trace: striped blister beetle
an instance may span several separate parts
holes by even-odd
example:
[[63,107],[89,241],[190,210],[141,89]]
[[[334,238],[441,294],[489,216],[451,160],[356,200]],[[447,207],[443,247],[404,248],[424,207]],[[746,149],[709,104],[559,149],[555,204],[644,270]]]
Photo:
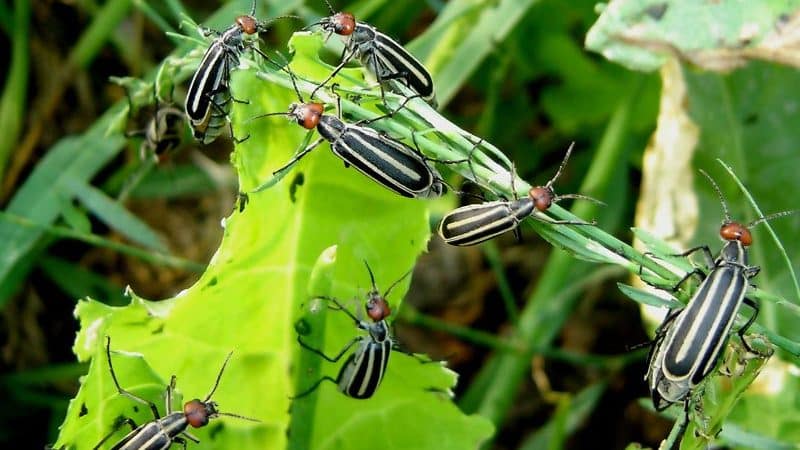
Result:
[[748,264],[747,247],[754,242],[749,228],[765,221],[795,213],[797,211],[786,211],[762,217],[746,225],[731,220],[726,202],[719,187],[707,173],[700,171],[710,181],[721,202],[725,218],[718,235],[726,242],[715,260],[707,245],[692,248],[678,256],[686,256],[701,250],[710,269],[707,275],[699,268],[690,272],[671,290],[677,290],[680,285],[694,275],[703,279],[685,308],[670,312],[658,330],[648,360],[648,370],[645,376],[655,409],[660,411],[677,402],[685,401],[686,422],[688,418],[690,394],[714,369],[724,348],[740,307],[744,302],[755,312],[737,332],[745,349],[755,354],[743,335],[758,316],[758,305],[746,295],[749,280],[758,274],[760,268]]
[[[437,161],[443,163],[457,163],[467,161],[441,161],[426,157],[418,150],[366,126],[371,123],[391,116],[404,107],[411,97],[406,98],[397,109],[377,117],[352,123],[345,123],[341,117],[341,98],[337,96],[337,104],[338,116],[324,113],[324,104],[304,101],[296,82],[294,74],[287,69],[300,103],[293,103],[287,112],[269,113],[253,117],[249,120],[272,116],[284,116],[310,131],[316,129],[321,137],[301,150],[288,162],[272,173],[274,178],[291,167],[324,141],[329,141],[333,153],[344,161],[346,167],[352,166],[365,175],[386,188],[402,196],[411,198],[440,196],[446,189],[440,174],[427,161]],[[258,192],[273,184],[275,180],[270,180],[253,190]]]
[[[438,233],[447,244],[459,246],[468,246],[480,243],[512,230],[518,233],[518,228],[521,221],[528,217],[550,224],[594,225],[594,222],[589,222],[552,219],[541,214],[548,209],[555,203],[565,198],[578,198],[603,203],[590,197],[578,194],[556,195],[552,186],[562,172],[570,156],[574,144],[571,144],[555,175],[543,186],[537,186],[530,189],[528,196],[510,201],[504,200],[491,201],[460,207],[446,214],[439,225]],[[513,183],[512,173],[512,191],[516,193]]]
[[[170,85],[168,98],[165,103],[159,93],[165,88],[160,88],[158,80],[154,80],[152,84],[152,92],[146,102],[147,104],[154,103],[153,111],[144,128],[132,130],[124,132],[126,137],[141,137],[142,141],[139,147],[139,153],[142,161],[162,162],[173,151],[179,147],[182,141],[185,114],[171,102],[173,86]],[[138,79],[127,77],[110,77],[111,81],[119,85],[125,90],[128,106],[128,122],[133,121],[136,111],[140,109],[139,102],[133,98],[138,97],[148,89],[144,87],[146,83]]]
[[210,420],[222,416],[228,416],[260,423],[259,420],[231,413],[219,412],[217,403],[210,400],[216,390],[232,352],[228,354],[218,374],[211,390],[204,400],[194,399],[185,403],[182,411],[172,411],[172,398],[177,378],[173,375],[166,391],[166,415],[162,418],[155,403],[140,397],[120,387],[113,367],[110,348],[111,339],[107,336],[106,349],[106,355],[112,379],[119,394],[137,402],[148,406],[154,415],[154,420],[139,426],[130,418],[125,418],[92,449],[97,450],[126,423],[133,430],[111,447],[111,450],[166,450],[174,443],[180,444],[186,449],[187,439],[199,444],[199,440],[187,431],[187,427],[200,428],[206,426]]
[[125,88],[128,105],[127,115],[129,122],[140,119],[137,110],[141,111],[141,105],[154,103],[154,108],[150,111],[148,119],[143,128],[125,131],[125,136],[129,138],[134,137],[141,138],[139,145],[139,156],[142,162],[140,166],[132,172],[123,185],[117,197],[118,201],[124,201],[152,169],[156,165],[167,161],[183,143],[185,132],[184,125],[186,121],[185,114],[172,103],[172,85],[170,85],[169,94],[165,102],[159,92],[166,90],[160,87],[158,75],[152,83],[152,90],[146,101],[141,100],[142,94],[151,90],[144,85],[148,84],[138,79],[127,77],[110,77],[112,81]]
[[254,0],[249,14],[237,17],[234,24],[222,33],[206,28],[201,29],[205,36],[215,35],[214,39],[206,51],[190,82],[185,104],[185,110],[196,139],[205,144],[213,142],[221,133],[222,128],[227,121],[232,139],[238,143],[248,138],[238,139],[234,136],[232,126],[228,118],[232,101],[243,102],[247,101],[234,99],[229,88],[231,70],[239,65],[239,58],[248,47],[258,53],[267,60],[272,61],[258,49],[256,43],[248,43],[245,39],[245,35],[255,35],[266,30],[272,21],[284,18],[297,18],[293,16],[282,16],[266,21],[258,21],[254,16],[257,2]]
[[[370,321],[360,319],[341,304],[337,298],[322,296],[314,298],[332,303],[328,308],[346,313],[354,322],[358,329],[366,331],[366,335],[356,337],[346,344],[336,356],[329,357],[324,352],[309,345],[298,335],[297,340],[302,347],[333,363],[337,362],[355,345],[357,349],[347,358],[336,379],[329,376],[324,376],[302,392],[292,398],[297,399],[307,396],[319,387],[322,382],[328,381],[337,385],[340,392],[349,397],[360,399],[366,399],[372,397],[380,385],[388,365],[391,350],[402,351],[393,340],[389,326],[385,320],[391,315],[391,310],[386,298],[394,287],[411,273],[410,271],[397,280],[382,294],[377,289],[373,273],[365,260],[373,288],[368,292],[365,309]],[[424,363],[432,362],[421,358],[413,354],[407,353]]]
[[144,139],[140,148],[140,155],[142,159],[153,158],[156,162],[160,162],[167,158],[169,154],[180,146],[182,139],[185,116],[183,111],[171,105],[163,106],[156,105],[156,113],[143,130],[138,130],[128,133],[129,136],[143,136]]
[[[342,37],[345,46],[340,63],[320,85],[317,89],[327,83],[348,63],[355,58],[376,78],[383,96],[384,83],[394,81],[403,83],[433,107],[437,107],[432,77],[424,65],[401,45],[393,39],[372,26],[362,22],[357,22],[352,14],[347,12],[335,12],[328,0],[324,0],[332,15],[324,18],[311,26],[319,25],[329,36],[334,33]],[[316,93],[316,88],[310,97]]]
[[[154,85],[155,113],[143,129],[125,132],[127,137],[142,137],[143,139],[139,149],[140,157],[143,161],[150,159],[157,163],[161,162],[167,158],[169,154],[179,147],[182,141],[185,118],[184,112],[177,108],[172,104],[161,105]],[[132,101],[129,95],[129,109],[133,110]]]

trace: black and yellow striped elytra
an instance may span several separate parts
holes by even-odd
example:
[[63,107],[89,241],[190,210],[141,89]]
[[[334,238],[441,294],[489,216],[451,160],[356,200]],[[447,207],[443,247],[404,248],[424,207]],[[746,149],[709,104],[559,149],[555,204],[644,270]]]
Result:
[[185,119],[184,112],[172,106],[159,107],[154,116],[148,123],[146,127],[143,131],[144,138],[140,150],[140,155],[143,160],[149,157],[153,157],[158,163],[171,152],[180,146],[183,134],[183,126]]
[[[239,58],[245,49],[244,35],[249,31],[251,35],[256,32],[256,27],[250,27],[245,29],[244,25],[250,25],[255,19],[250,16],[241,16],[235,24],[217,36],[208,48],[190,82],[185,104],[185,110],[195,138],[205,145],[214,141],[222,133],[222,127],[226,125],[231,106],[232,97],[229,89],[230,73],[233,68],[239,66]],[[208,29],[207,33],[217,33]]]
[[520,222],[532,214],[535,208],[533,201],[528,197],[512,201],[493,201],[461,207],[447,214],[442,220],[439,226],[439,234],[447,244],[459,246],[468,246],[477,244],[517,228]]
[[[234,135],[228,118],[232,101],[237,101],[231,94],[229,85],[231,70],[239,65],[239,58],[246,49],[250,48],[270,61],[255,45],[246,41],[244,36],[253,35],[265,31],[268,27],[268,22],[259,21],[254,17],[256,4],[254,0],[250,14],[237,17],[233,25],[221,33],[211,29],[203,29],[204,34],[216,36],[206,51],[190,82],[185,103],[185,110],[195,138],[204,144],[212,143],[221,133],[222,127],[228,123],[233,140],[239,142],[247,138],[237,139]],[[287,18],[295,16],[283,16],[275,19]]]
[[[430,165],[419,151],[397,140],[363,125],[391,115],[392,113],[367,121],[347,123],[335,116],[324,113],[324,104],[310,102],[292,104],[287,113],[270,113],[252,118],[280,115],[287,116],[301,126],[309,130],[317,129],[321,137],[300,151],[284,165],[274,171],[273,176],[286,171],[324,141],[328,141],[334,154],[343,160],[346,167],[353,167],[382,186],[404,197],[412,198],[441,196],[446,188],[438,171]],[[263,188],[259,186],[254,191],[259,191]],[[298,97],[302,98],[297,90]]]
[[[163,105],[159,97],[157,83],[153,82],[152,100],[156,103],[153,112],[143,129],[125,131],[126,137],[143,137],[139,148],[140,158],[144,161],[151,159],[156,163],[160,162],[167,157],[169,153],[178,148],[182,142],[184,126],[186,119],[185,113],[178,108],[170,101]],[[129,117],[133,115],[135,110],[134,101],[130,91],[130,79],[114,79],[125,88],[128,101],[128,113]],[[170,92],[170,99],[173,97]]]
[[[312,389],[327,378],[337,384],[339,391],[349,397],[359,399],[366,399],[372,397],[380,385],[386,370],[393,345],[387,324],[384,320],[370,324],[364,321],[359,321],[358,328],[367,331],[368,335],[359,337],[344,348],[342,352],[346,352],[355,344],[357,349],[347,358],[335,380],[328,377],[322,378]],[[338,362],[343,354],[330,358],[319,352],[325,359],[331,362]],[[309,348],[304,342],[299,341],[304,347]],[[300,394],[294,398],[304,396]]]
[[550,224],[593,225],[595,222],[589,222],[552,219],[536,212],[545,212],[553,204],[565,198],[579,198],[602,203],[594,199],[578,194],[556,195],[552,187],[553,183],[559,177],[569,158],[574,145],[570,145],[562,162],[556,174],[548,182],[545,186],[537,186],[530,189],[526,197],[509,201],[492,201],[460,207],[446,214],[440,223],[438,233],[445,243],[458,246],[468,246],[480,243],[512,230],[517,232],[520,222],[526,218],[531,217]]
[[348,165],[353,167],[383,186],[404,197],[436,197],[441,195],[445,189],[439,173],[424,160],[417,151],[405,144],[367,127],[343,122],[334,116],[323,115],[317,127],[319,134],[330,143],[331,150]]
[[328,376],[322,377],[307,389],[292,398],[296,399],[301,398],[311,393],[324,381],[329,381],[334,383],[338,386],[338,390],[350,398],[365,399],[372,397],[380,385],[388,365],[389,357],[394,345],[388,325],[384,319],[371,323],[357,318],[334,298],[326,297],[317,298],[335,303],[337,309],[345,312],[355,321],[357,328],[367,331],[367,335],[355,337],[335,356],[331,357],[307,344],[298,336],[297,341],[303,347],[315,353],[329,362],[336,363],[355,345],[356,349],[347,359],[341,368],[336,379]]
[[684,400],[694,387],[701,383],[714,369],[724,347],[740,306],[744,302],[753,307],[755,312],[738,333],[743,334],[749,324],[755,319],[758,310],[755,303],[745,297],[748,280],[757,273],[758,268],[748,266],[745,248],[741,241],[735,240],[726,243],[709,274],[702,282],[686,307],[675,313],[662,337],[650,359],[647,377],[654,406],[659,411],[674,403]]
[[177,378],[173,375],[166,391],[166,415],[161,417],[155,404],[120,387],[112,363],[110,345],[110,337],[107,337],[106,348],[106,355],[113,382],[119,394],[149,407],[154,417],[152,421],[138,426],[131,418],[125,418],[92,449],[97,450],[124,425],[129,425],[132,429],[126,436],[112,446],[110,450],[166,450],[174,443],[181,444],[185,449],[187,439],[199,444],[199,440],[187,431],[188,427],[199,428],[206,426],[210,420],[222,416],[234,417],[251,421],[258,422],[258,420],[234,414],[219,412],[217,403],[210,400],[217,388],[223,373],[232,353],[228,354],[218,374],[211,390],[204,400],[194,399],[185,403],[182,411],[172,411],[172,398]]
[[[330,80],[352,59],[358,59],[365,68],[376,77],[382,91],[384,83],[393,81],[404,84],[433,107],[437,105],[432,77],[423,64],[399,43],[374,27],[365,23],[356,21],[352,13],[338,12],[322,19],[317,23],[323,30],[340,35],[345,45],[345,49],[340,63],[320,85],[324,85]],[[329,3],[328,8],[333,11]]]
[[648,371],[646,375],[654,406],[659,411],[674,403],[684,400],[688,402],[691,391],[713,371],[723,351],[741,305],[746,304],[754,310],[753,314],[737,332],[745,348],[753,352],[743,335],[758,315],[758,305],[746,296],[749,280],[759,273],[759,267],[748,265],[747,247],[753,243],[749,228],[759,223],[796,212],[788,211],[774,214],[757,219],[746,226],[731,220],[726,203],[718,186],[709,175],[701,171],[709,180],[717,192],[723,207],[725,219],[720,229],[720,237],[726,242],[715,261],[707,245],[695,248],[681,254],[685,256],[702,249],[708,262],[712,262],[708,276],[698,269],[687,274],[678,286],[692,275],[699,275],[704,278],[684,309],[670,312],[662,326],[648,359]]
[[387,368],[391,350],[399,350],[393,340],[386,318],[390,316],[391,311],[386,298],[394,287],[407,276],[409,272],[395,282],[382,294],[377,290],[372,271],[366,263],[372,282],[372,289],[367,295],[365,306],[366,313],[372,322],[360,319],[344,307],[336,298],[324,296],[316,298],[333,303],[332,309],[345,312],[354,322],[357,328],[366,331],[366,335],[355,337],[335,356],[331,357],[307,344],[298,335],[297,339],[299,344],[330,362],[337,363],[355,344],[356,348],[349,356],[341,368],[336,379],[328,376],[322,377],[304,391],[294,396],[293,399],[302,398],[317,389],[322,382],[327,381],[335,383],[339,391],[349,397],[359,399],[366,399],[372,397],[380,385]]
[[362,337],[357,349],[346,361],[338,377],[338,384],[340,391],[353,398],[364,399],[372,397],[379,386],[385,374],[393,344],[386,321],[382,320],[377,323],[371,324],[368,329],[369,337]]
[[[174,443],[185,444],[185,440],[179,436],[188,427],[188,423],[183,412],[174,412],[156,421],[152,421],[142,425],[131,432],[113,446],[111,450],[139,450],[146,449],[150,450],[163,449],[167,449]],[[95,449],[99,448],[99,444]]]

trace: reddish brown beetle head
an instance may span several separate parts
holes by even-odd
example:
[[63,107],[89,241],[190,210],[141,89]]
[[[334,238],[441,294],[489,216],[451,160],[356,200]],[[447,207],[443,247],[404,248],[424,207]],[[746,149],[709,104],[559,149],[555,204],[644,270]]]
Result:
[[743,225],[736,222],[729,222],[722,225],[720,229],[720,236],[727,241],[737,241],[741,242],[743,246],[749,246],[752,242],[752,235],[748,228]]
[[310,130],[314,129],[319,123],[320,119],[324,112],[324,105],[320,103],[306,103],[302,104],[293,104],[289,111],[289,115],[293,117],[298,124],[307,129]]
[[339,12],[330,17],[329,22],[331,27],[336,34],[343,36],[349,36],[354,32],[356,24],[353,14],[346,12]]
[[207,402],[205,403],[198,399],[194,399],[186,403],[185,403],[183,411],[188,423],[195,428],[199,428],[207,425],[210,419],[218,415],[218,413],[215,402]]
[[250,35],[255,34],[258,30],[258,23],[256,19],[252,16],[248,15],[244,15],[237,17],[235,23],[241,28],[243,32]]
[[369,292],[369,299],[366,304],[365,307],[367,314],[373,322],[378,322],[386,318],[391,315],[391,310],[387,301],[376,291]]
[[540,211],[544,211],[548,209],[552,204],[555,198],[555,195],[552,189],[547,187],[538,186],[530,189],[529,194],[530,197],[533,201],[535,208]]

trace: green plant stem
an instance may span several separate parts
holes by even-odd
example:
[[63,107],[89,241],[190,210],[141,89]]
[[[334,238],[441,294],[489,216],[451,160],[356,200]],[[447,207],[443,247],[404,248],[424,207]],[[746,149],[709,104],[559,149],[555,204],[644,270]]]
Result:
[[120,22],[126,17],[130,10],[132,5],[132,0],[111,0],[105,3],[88,28],[84,31],[67,58],[68,65],[66,69],[68,71],[86,67],[94,58],[105,43],[108,38],[117,28]]
[[42,106],[36,112],[37,120],[32,123],[28,132],[16,150],[14,158],[3,181],[2,188],[2,196],[6,197],[12,192],[19,177],[29,159],[48,120],[59,104],[72,76],[76,70],[86,68],[94,58],[110,36],[127,14],[131,6],[131,0],[109,0],[94,18],[90,26],[82,34],[68,56],[65,65],[54,75],[56,79]]
[[[396,320],[399,322],[447,333],[476,345],[485,347],[500,352],[511,352],[521,354],[530,351],[540,354],[551,359],[581,366],[589,366],[613,369],[626,366],[632,362],[644,359],[646,350],[635,352],[629,352],[619,355],[596,355],[579,353],[550,348],[530,348],[522,342],[516,342],[503,338],[498,338],[494,334],[472,329],[472,328],[447,322],[438,318],[424,314],[404,303]],[[614,266],[599,270],[613,272],[616,276],[620,276],[626,272]],[[590,277],[597,283],[597,277]]]
[[121,243],[92,234],[88,234],[64,227],[43,225],[30,220],[24,217],[0,211],[0,219],[17,225],[21,227],[35,229],[56,237],[78,240],[95,246],[104,247],[137,257],[148,263],[178,268],[198,273],[204,273],[206,265],[184,259]]
[[160,29],[166,33],[169,32],[175,33],[176,32],[162,16],[156,11],[147,3],[143,0],[132,0],[137,8]]
[[14,11],[14,25],[12,38],[11,59],[8,73],[0,104],[0,122],[3,126],[3,130],[0,134],[0,179],[3,175],[9,158],[15,148],[22,129],[27,104],[26,100],[29,68],[29,54],[28,50],[29,38],[29,26],[31,10],[30,0],[16,0]]
[[166,0],[165,2],[167,7],[170,11],[172,13],[173,17],[176,21],[180,21],[184,16],[189,16],[181,1],[179,0]]
[[[503,153],[484,140],[478,151],[472,151],[478,139],[457,128],[420,99],[413,99],[406,103],[406,108],[396,110],[406,98],[387,92],[386,97],[389,107],[396,111],[392,120],[380,120],[372,122],[370,126],[393,135],[402,137],[409,141],[416,141],[423,153],[439,160],[456,160],[472,158],[473,164],[462,163],[447,166],[481,186],[489,186],[503,194],[512,197],[511,182],[513,175],[516,194],[528,192],[530,185],[510,173],[511,164],[502,159],[504,165],[499,164],[493,157]],[[569,227],[555,226],[534,220],[529,221],[537,232],[546,238],[559,236],[570,241],[567,247],[572,251],[582,251],[588,259],[603,246],[615,258],[613,262],[628,265],[629,270],[636,273],[643,267],[663,279],[665,283],[675,284],[680,277],[650,258],[635,250],[629,245],[593,226]],[[347,115],[358,120],[372,120],[379,114],[345,98],[338,100]],[[258,72],[257,77],[293,89],[288,75],[282,72]],[[580,217],[554,204],[548,211],[548,215],[564,220],[580,220]],[[356,94],[362,97],[376,97],[379,93],[341,87],[337,91]],[[298,80],[296,84],[301,93],[308,95],[317,85],[304,80]],[[599,185],[594,182],[587,182],[583,191],[597,197]],[[329,104],[336,104],[337,98],[319,90],[316,96]],[[433,129],[438,133],[435,140],[419,133]],[[283,173],[261,185],[270,186],[287,172]],[[610,262],[609,257],[593,261]],[[616,164],[615,160],[607,164]]]
[[473,344],[490,348],[496,351],[505,352],[519,353],[524,351],[526,347],[523,343],[497,337],[493,334],[463,326],[450,323],[442,320],[422,313],[408,304],[404,304],[399,310],[397,320],[409,324],[447,333],[457,337]]
[[510,322],[515,326],[519,323],[519,310],[516,304],[516,300],[507,278],[500,254],[495,241],[491,240],[481,246],[491,267],[496,279],[500,293],[502,299]]
[[[577,295],[557,301],[552,300],[569,284],[568,279],[579,279],[588,268],[586,263],[577,264],[567,253],[555,251],[549,257],[537,287],[522,312],[517,332],[518,338],[536,348],[548,347],[577,302]],[[624,160],[625,141],[631,111],[641,86],[641,80],[629,97],[621,101],[613,115],[601,142],[590,170],[585,179],[580,191],[598,194],[604,191],[620,162]],[[495,377],[494,382],[486,386],[477,412],[500,427],[513,401],[530,363],[531,353],[522,355],[496,355],[497,363],[486,365],[495,368],[494,373],[504,375]],[[586,202],[573,207],[577,216],[590,216],[596,205]]]
[[[457,26],[451,26],[443,33],[424,35],[410,45],[412,51],[423,50],[417,54],[433,69],[434,78],[437,83],[437,95],[440,105],[446,105],[455,95],[460,87],[464,85],[471,75],[494,49],[497,41],[502,43],[537,0],[500,0],[495,3],[487,3],[476,18],[469,17]],[[442,11],[440,21],[447,21],[464,13],[464,4],[473,2],[453,1]],[[437,23],[430,28],[437,32]]]

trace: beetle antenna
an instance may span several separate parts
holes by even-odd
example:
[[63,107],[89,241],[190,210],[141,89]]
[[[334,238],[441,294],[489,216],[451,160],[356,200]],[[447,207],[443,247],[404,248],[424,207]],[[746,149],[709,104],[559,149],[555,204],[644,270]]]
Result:
[[747,225],[748,229],[752,227],[761,223],[769,221],[773,219],[786,216],[796,214],[794,213],[800,212],[800,210],[791,210],[771,214],[759,218],[753,221]]
[[413,267],[391,285],[389,286],[383,295],[384,299],[387,298],[392,289],[403,280],[410,275],[413,271]]
[[568,148],[566,153],[555,175],[546,183],[545,188],[550,190],[553,184],[560,176],[568,161],[572,151],[574,147],[575,142],[573,141]]
[[232,350],[226,357],[222,366],[216,378],[214,385],[209,394],[205,397],[204,403],[208,402],[212,396],[215,392],[219,384],[220,380],[227,365],[233,353]]
[[711,176],[703,170],[699,169],[700,172],[709,180],[717,194],[720,201],[722,205],[725,218],[725,223],[732,223],[729,212],[727,204],[720,188]]

